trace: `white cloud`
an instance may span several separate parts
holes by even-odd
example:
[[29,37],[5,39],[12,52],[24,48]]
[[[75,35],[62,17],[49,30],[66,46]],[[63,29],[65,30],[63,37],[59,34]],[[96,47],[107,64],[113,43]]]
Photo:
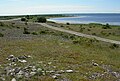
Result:
[[93,10],[93,7],[86,6],[72,5],[41,5],[39,6],[34,6],[30,7],[32,6],[26,7],[14,7],[14,6],[7,8],[9,7],[3,8],[5,9],[1,8],[0,7],[0,11],[3,11],[1,12],[0,13],[0,14],[4,15],[13,14],[36,14],[51,13],[68,13],[66,12],[70,13],[69,12],[75,13],[73,12],[88,12]]

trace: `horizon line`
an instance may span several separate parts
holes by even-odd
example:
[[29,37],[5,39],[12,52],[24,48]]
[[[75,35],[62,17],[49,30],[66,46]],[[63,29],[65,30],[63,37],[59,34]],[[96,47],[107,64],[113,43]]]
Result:
[[64,14],[62,15],[67,14],[120,14],[120,12],[73,12],[75,13],[71,12],[67,12],[69,13],[39,13],[33,14],[35,13],[31,14],[7,14],[3,15],[5,14],[0,14],[0,18],[2,16],[19,16],[32,15],[60,15]]

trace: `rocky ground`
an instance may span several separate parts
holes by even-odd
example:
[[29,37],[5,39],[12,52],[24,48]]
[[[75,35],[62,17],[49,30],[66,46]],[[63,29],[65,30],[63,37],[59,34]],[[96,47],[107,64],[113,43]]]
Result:
[[[0,71],[0,81],[7,81],[11,76],[11,80],[10,81],[28,80],[33,77],[48,76],[56,80],[57,81],[72,81],[66,78],[62,78],[62,75],[66,73],[68,74],[71,73],[79,73],[79,71],[76,71],[72,69],[68,69],[64,70],[60,69],[59,70],[55,70],[56,66],[51,66],[52,64],[52,62],[48,62],[47,64],[41,61],[36,63],[28,63],[28,61],[32,59],[32,57],[28,55],[29,56],[22,56],[16,57],[13,55],[11,55],[6,58],[6,59],[8,62],[6,64],[0,65],[1,70]],[[104,69],[104,73],[102,73],[96,72],[92,74],[89,76],[84,76],[86,77],[90,80],[95,80],[95,79],[104,77],[109,78],[110,76],[114,76],[112,77],[116,78],[116,81],[120,81],[120,71],[113,71],[110,65],[100,65],[94,62],[94,60],[93,60],[90,65],[95,66],[93,67],[98,67],[102,69]],[[75,65],[79,67],[83,65]],[[88,72],[87,72],[88,74],[90,73]]]

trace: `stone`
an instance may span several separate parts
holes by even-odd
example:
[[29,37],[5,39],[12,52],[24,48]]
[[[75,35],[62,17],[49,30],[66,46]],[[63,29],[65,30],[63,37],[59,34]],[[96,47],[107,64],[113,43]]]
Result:
[[36,75],[36,72],[30,72],[31,77],[32,76]]
[[16,74],[20,75],[24,75],[24,71],[20,70],[19,73]]
[[23,75],[17,74],[16,76],[18,79],[23,78]]
[[99,66],[99,64],[95,63],[93,63],[93,66]]
[[49,65],[53,64],[51,63],[53,62],[48,62]]
[[116,72],[112,72],[111,74],[117,78],[120,78],[120,73]]
[[0,81],[3,80],[1,81],[5,81],[5,78],[1,77],[0,76]]
[[19,60],[19,62],[24,63],[28,62],[25,60]]
[[33,66],[32,69],[32,71],[36,71],[37,70],[35,66]]
[[27,78],[31,77],[29,76],[31,75],[27,72],[25,72],[24,76]]
[[22,60],[28,58],[25,56],[19,56],[18,59]]
[[8,58],[14,58],[16,56],[12,55],[9,55]]
[[45,72],[51,73],[55,73],[55,71],[53,70],[49,71],[47,71]]
[[17,72],[18,74],[21,69],[20,67],[16,67],[14,73],[15,71],[15,75]]
[[73,70],[66,70],[67,73],[73,73]]
[[61,71],[57,71],[57,73],[65,73],[65,71],[63,70],[59,70]]
[[14,78],[10,81],[16,81],[16,79]]
[[57,79],[57,76],[55,75],[53,75],[52,78]]
[[40,68],[38,68],[37,71],[38,72],[42,71],[42,69]]
[[55,74],[55,76],[61,76],[61,74]]
[[29,55],[26,57],[31,58],[31,56]]

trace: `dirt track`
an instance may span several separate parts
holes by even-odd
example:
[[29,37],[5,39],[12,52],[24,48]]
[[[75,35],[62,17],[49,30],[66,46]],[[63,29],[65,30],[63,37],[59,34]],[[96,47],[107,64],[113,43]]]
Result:
[[120,44],[120,41],[117,41],[103,38],[91,35],[89,35],[77,32],[64,29],[55,27],[53,26],[51,26],[45,23],[36,23],[41,25],[42,25],[42,26],[53,29],[59,31],[64,32],[75,35],[88,38],[93,38],[94,39],[95,38],[97,40],[110,43]]

